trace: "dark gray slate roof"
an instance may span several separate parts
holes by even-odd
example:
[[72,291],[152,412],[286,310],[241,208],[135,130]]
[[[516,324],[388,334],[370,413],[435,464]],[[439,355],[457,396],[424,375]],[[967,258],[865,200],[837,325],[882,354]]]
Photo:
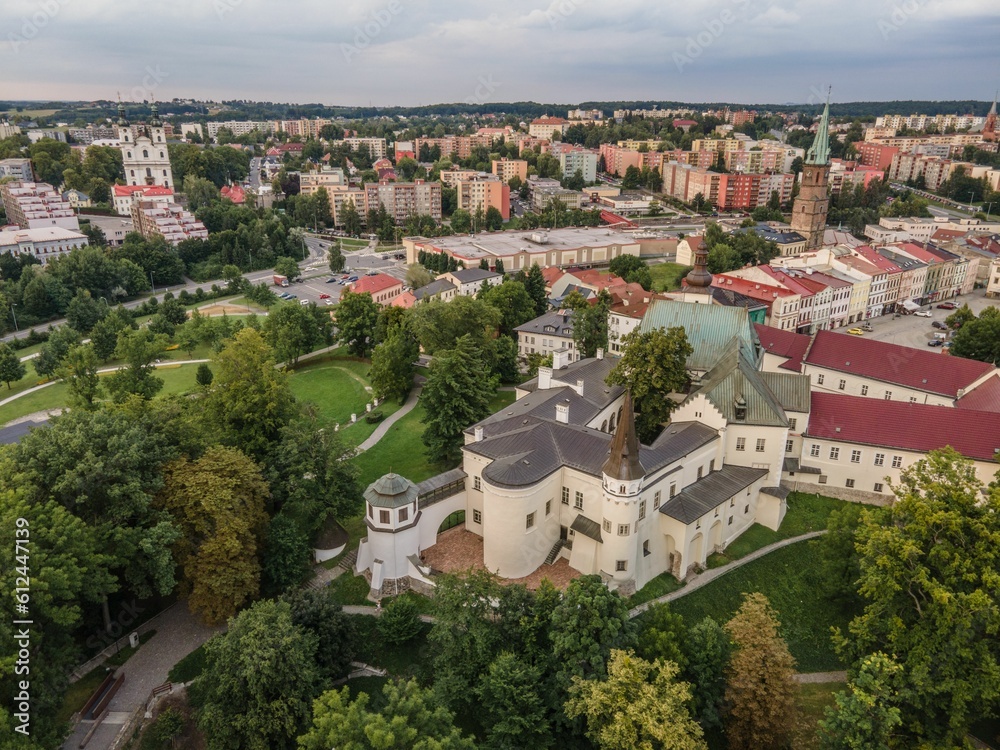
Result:
[[572,523],[570,528],[574,531],[590,538],[602,544],[601,526],[596,522],[588,519],[581,514],[578,514]]
[[376,507],[395,508],[404,506],[416,500],[418,492],[416,486],[409,480],[397,474],[391,473],[383,476],[368,486],[364,493],[364,497],[369,504]]
[[821,471],[817,468],[804,466],[800,465],[799,459],[795,457],[786,457],[783,461],[783,466],[782,468],[784,472],[796,472],[814,474],[821,474]]
[[761,493],[766,494],[784,500],[790,494],[790,490],[787,488],[778,486],[776,487],[765,487],[761,488]]
[[452,283],[446,279],[438,279],[428,284],[413,291],[414,296],[417,300],[421,300],[432,297],[446,292],[455,290],[457,287]]
[[421,482],[417,486],[418,494],[422,496],[462,479],[466,478],[467,474],[460,468],[456,468],[442,473]]
[[[584,396],[589,397],[593,394],[599,395],[606,389],[610,389],[616,399],[624,390],[619,386],[608,386],[605,382],[606,378],[618,362],[618,358],[605,355],[604,359],[590,358],[582,359],[553,372],[552,378],[561,382],[574,384],[579,380],[584,380]],[[518,385],[519,390],[532,391],[537,389],[538,381],[537,377]]]
[[461,283],[481,282],[482,280],[489,279],[498,278],[500,274],[482,269],[478,268],[467,268],[451,272],[451,275]]
[[686,524],[691,523],[725,502],[768,473],[767,469],[726,465],[721,470],[713,472],[689,486],[661,506],[659,511]]
[[572,314],[568,311],[560,312],[556,311],[544,314],[515,328],[515,331],[533,334],[546,334],[571,338],[573,334]]
[[0,430],[0,444],[11,444],[19,442],[32,428],[47,426],[49,420],[35,421],[28,420]]

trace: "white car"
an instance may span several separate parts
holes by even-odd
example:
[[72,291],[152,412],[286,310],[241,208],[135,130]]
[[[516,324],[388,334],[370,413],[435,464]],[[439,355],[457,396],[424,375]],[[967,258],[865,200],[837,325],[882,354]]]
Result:
[[932,317],[932,311],[926,310],[915,311],[914,315],[921,317]]

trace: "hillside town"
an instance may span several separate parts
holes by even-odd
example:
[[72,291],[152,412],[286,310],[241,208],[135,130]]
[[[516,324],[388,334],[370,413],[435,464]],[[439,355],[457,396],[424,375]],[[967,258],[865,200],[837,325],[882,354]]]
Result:
[[[582,750],[878,750],[1000,748],[1000,147],[995,85],[931,65],[940,38],[912,60],[915,88],[900,77],[897,58],[928,25],[928,10],[842,10],[871,20],[884,45],[864,52],[870,74],[826,59],[826,83],[802,93],[794,59],[752,81],[735,68],[764,71],[760,50],[739,52],[750,30],[812,39],[822,20],[844,32],[844,20],[823,10],[714,9],[695,26],[676,8],[679,48],[656,31],[661,15],[612,21],[579,2],[557,3],[511,19],[511,9],[436,9],[362,3],[339,18],[295,0],[284,19],[226,0],[185,28],[159,7],[147,12],[175,47],[148,42],[169,63],[151,64],[123,43],[105,67],[65,63],[83,15],[121,29],[105,12],[53,4],[11,25],[12,99],[0,101],[0,394],[0,558],[6,605],[0,627],[0,747],[15,750],[159,750],[575,748]],[[997,10],[970,3],[966,46],[978,51]],[[648,32],[661,46],[652,78],[639,43]],[[143,73],[121,92],[113,69],[128,62]],[[606,57],[628,33],[636,47],[628,63]],[[472,94],[437,87],[475,69]],[[587,25],[602,26],[600,66]],[[314,58],[309,37],[334,34]],[[733,83],[713,67],[727,58]]]

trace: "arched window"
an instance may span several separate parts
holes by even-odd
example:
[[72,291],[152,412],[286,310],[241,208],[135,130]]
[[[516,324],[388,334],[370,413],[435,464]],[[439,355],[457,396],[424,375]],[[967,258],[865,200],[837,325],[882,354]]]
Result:
[[131,159],[132,157],[132,153],[133,152],[129,151],[127,153],[127,158]]
[[142,156],[143,154],[143,158],[149,158],[149,155],[148,150],[144,149],[143,148]]
[[603,432],[607,432],[608,424],[608,420],[605,419],[602,423],[601,430]]
[[609,432],[613,433],[615,431],[616,421],[616,417],[617,415],[613,413],[611,416],[610,421],[609,428]]
[[162,136],[158,135],[157,136],[157,140],[158,142],[162,142]]
[[165,158],[164,156],[164,152],[162,151],[160,151],[159,154],[159,158],[161,159]]

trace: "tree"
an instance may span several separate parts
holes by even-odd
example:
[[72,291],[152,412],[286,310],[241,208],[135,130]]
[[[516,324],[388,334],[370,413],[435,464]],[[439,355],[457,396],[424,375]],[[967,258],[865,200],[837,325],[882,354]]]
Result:
[[81,338],[79,332],[69,325],[57,326],[50,334],[49,337],[41,347],[38,354],[33,363],[35,370],[40,376],[49,377],[54,375],[62,360],[72,347],[79,345]]
[[719,623],[710,617],[706,617],[687,631],[683,646],[685,661],[683,676],[692,686],[691,711],[703,728],[721,730],[723,725],[723,705],[726,686],[726,673],[733,647],[727,633]]
[[66,312],[67,323],[76,330],[84,334],[89,333],[92,329],[108,312],[107,306],[93,299],[88,290],[79,290],[70,302]]
[[465,296],[460,296],[447,303],[440,300],[432,300],[417,306],[410,311],[411,327],[425,353],[435,356],[440,350],[453,348],[460,337],[468,334],[485,351],[486,342],[496,336],[501,314],[495,307],[482,300]]
[[460,730],[454,726],[454,715],[438,703],[430,689],[421,688],[415,679],[404,682],[388,682],[382,689],[382,707],[379,711],[369,710],[370,696],[362,692],[352,703],[349,687],[324,693],[314,704],[312,727],[299,740],[299,750],[328,750],[333,747],[349,750],[473,750],[476,744],[470,739],[462,737]]
[[640,184],[640,179],[641,173],[639,168],[631,164],[626,170],[625,174],[622,180],[622,188],[626,190],[634,190],[638,188]]
[[345,269],[346,261],[340,247],[339,243],[334,243],[328,248],[327,256],[329,268],[332,273],[340,273]]
[[726,626],[735,646],[727,672],[725,699],[729,709],[726,730],[730,750],[753,750],[764,747],[778,748],[787,746],[795,720],[794,687],[793,677],[795,662],[778,632],[779,624],[767,597],[759,593],[746,594],[738,611]]
[[182,193],[187,197],[189,211],[195,212],[202,207],[221,200],[219,189],[210,181],[192,174],[184,176]]
[[418,289],[429,284],[434,280],[432,276],[419,262],[408,266],[406,273],[406,284],[413,289]]
[[984,716],[1000,694],[1000,646],[994,634],[1000,631],[1000,596],[996,584],[996,571],[1000,565],[1000,550],[995,541],[1000,533],[1000,486],[995,482],[984,497],[973,463],[948,447],[931,452],[901,473],[899,484],[892,487],[896,500],[884,521],[866,514],[858,533],[857,545],[860,556],[860,590],[865,610],[850,622],[850,636],[837,639],[840,652],[858,665],[867,655],[878,652],[892,655],[902,670],[898,683],[898,703],[903,721],[901,730],[913,745],[944,747],[960,746],[971,723]]
[[196,462],[183,457],[167,468],[161,502],[172,515],[184,536],[175,546],[177,562],[183,573],[183,592],[188,594],[188,607],[208,624],[218,624],[233,616],[245,602],[256,597],[259,591],[260,568],[257,556],[267,518],[263,508],[269,493],[258,466],[240,450],[219,446],[210,447]]
[[371,357],[372,362],[369,374],[374,396],[381,399],[397,399],[400,404],[404,403],[413,386],[413,366],[419,356],[419,348],[414,336],[406,332],[395,332],[386,340],[375,347]]
[[71,348],[61,363],[56,374],[67,383],[70,405],[75,408],[91,409],[95,408],[95,400],[103,393],[98,372],[98,362],[92,346],[88,345],[81,345]]
[[510,336],[515,335],[515,328],[535,318],[535,303],[522,283],[509,279],[500,284],[490,286],[483,295],[483,300],[494,307],[500,314],[499,333],[504,336]]
[[993,307],[988,307],[983,310],[978,318],[964,322],[954,336],[952,342],[951,351],[953,355],[995,364],[1000,363],[1000,309]]
[[972,312],[967,303],[966,303],[945,318],[945,324],[950,328],[954,330],[959,330],[967,323],[974,320],[977,320],[976,315]]
[[356,208],[353,200],[348,200],[338,212],[338,217],[339,221],[343,226],[346,233],[353,236],[360,234],[362,226],[362,220]]
[[280,274],[286,276],[291,281],[299,277],[301,274],[298,263],[294,258],[285,256],[280,257],[276,260],[274,269],[276,274]]
[[390,644],[398,646],[410,641],[418,635],[422,629],[422,624],[419,618],[419,612],[413,600],[408,597],[393,597],[381,612],[377,622],[377,628],[384,641]]
[[540,670],[520,656],[509,651],[502,651],[490,664],[488,669],[482,676],[476,690],[483,716],[483,723],[486,728],[486,746],[493,748],[510,748],[527,747],[544,749],[553,745],[552,727],[545,700],[539,693],[543,680]]
[[721,274],[743,267],[743,262],[740,253],[728,244],[724,243],[720,243],[713,246],[709,251],[707,261],[707,267],[709,272],[713,274]]
[[628,616],[628,609],[624,599],[616,592],[610,591],[597,574],[574,578],[568,586],[562,599],[552,612],[552,651],[557,683],[565,690],[576,676],[583,679],[602,678],[607,674],[606,665],[612,649],[627,649],[634,645],[635,629]]
[[847,503],[831,512],[827,525],[827,533],[817,541],[818,556],[821,565],[824,596],[849,606],[851,610],[860,609],[861,600],[858,595],[858,588],[860,576],[860,556],[856,545],[858,529],[862,523],[862,516],[869,513],[879,518],[880,523],[886,521],[885,510],[877,507],[867,507],[853,503]]
[[92,328],[90,336],[92,345],[97,358],[103,361],[111,359],[117,346],[119,333],[128,328],[138,328],[130,312],[122,306],[118,306],[98,322]]
[[484,221],[485,228],[491,231],[498,231],[502,229],[504,221],[501,211],[496,207],[491,205],[485,212]]
[[472,227],[472,217],[468,210],[462,209],[458,209],[451,215],[450,223],[452,230],[457,234],[464,234],[469,232]]
[[272,352],[258,332],[250,328],[245,328],[224,346],[215,361],[215,378],[204,404],[204,412],[208,426],[217,432],[220,442],[238,447],[253,457],[262,457],[278,437],[280,429],[289,421],[295,411],[294,398],[289,389],[285,375],[276,370]]
[[148,328],[136,330],[128,328],[120,331],[115,356],[127,363],[107,378],[107,387],[116,402],[122,402],[130,395],[137,395],[144,399],[150,399],[163,387],[163,380],[154,375],[155,368],[154,364],[158,357],[166,348],[168,341],[166,336],[152,332]]
[[316,663],[324,679],[339,679],[351,672],[351,665],[358,643],[358,632],[351,617],[344,613],[342,607],[335,601],[329,588],[321,589],[298,589],[283,597],[290,605],[293,624],[316,637],[317,645]]
[[200,387],[206,388],[212,384],[214,377],[214,375],[210,367],[207,363],[200,363],[196,372],[196,381]]
[[566,708],[569,718],[585,716],[587,724],[587,735],[600,750],[652,750],[656,748],[675,748],[679,750],[707,750],[702,730],[689,714],[687,704],[692,696],[688,683],[676,680],[680,669],[673,662],[656,660],[650,663],[631,652],[616,649],[611,651],[606,680],[574,678]]
[[298,304],[284,304],[271,311],[264,324],[263,329],[265,340],[272,347],[277,358],[287,364],[295,365],[301,355],[312,350],[323,343],[328,343],[331,337],[331,322],[329,316],[316,307],[304,307]]
[[896,728],[903,724],[899,708],[895,706],[895,684],[902,670],[891,658],[881,653],[876,653],[863,659],[855,676],[849,681],[847,690],[835,694],[835,708],[828,706],[825,710],[826,719],[819,723],[821,744],[825,750],[890,750],[897,745],[893,742]]
[[198,721],[210,747],[262,750],[294,750],[297,738],[309,721],[311,703],[320,691],[321,681],[316,663],[317,637],[293,624],[290,604],[264,599],[231,619],[227,632],[212,639],[205,646],[207,666],[199,687],[204,704]]
[[0,343],[0,380],[6,383],[10,391],[11,383],[19,380],[25,376],[27,371],[25,366],[20,360],[15,350],[5,343]]
[[456,340],[454,348],[437,353],[431,365],[421,398],[427,417],[423,440],[431,460],[440,463],[453,463],[459,461],[463,430],[491,414],[490,402],[496,392],[497,384],[496,378],[483,376],[488,370],[475,340],[468,334]]
[[682,617],[672,611],[667,603],[653,604],[641,617],[636,647],[636,652],[639,657],[649,661],[659,660],[672,662],[682,668],[687,664],[684,647],[686,632]]
[[637,428],[641,441],[650,444],[677,405],[670,397],[670,392],[681,392],[687,384],[686,360],[694,352],[682,327],[674,327],[665,330],[659,329],[643,332],[638,328],[622,338],[622,356],[607,378],[607,383],[622,385],[631,390],[633,400],[642,410],[636,417]]
[[505,274],[505,267],[502,258],[497,257],[495,263],[494,271],[502,276]]
[[531,267],[525,275],[524,284],[526,290],[533,301],[535,306],[535,317],[543,315],[549,306],[545,280],[541,268],[537,263],[533,263]]
[[652,276],[648,265],[637,256],[629,255],[621,255],[611,260],[608,270],[628,283],[638,283],[647,291],[652,289]]
[[608,349],[608,318],[612,299],[606,289],[602,288],[594,305],[586,304],[573,310],[573,339],[581,357],[587,358],[596,356],[598,349]]
[[360,357],[365,357],[370,355],[375,343],[374,334],[378,313],[378,307],[369,293],[356,294],[347,289],[342,296],[335,312],[338,342],[346,346],[350,354]]

